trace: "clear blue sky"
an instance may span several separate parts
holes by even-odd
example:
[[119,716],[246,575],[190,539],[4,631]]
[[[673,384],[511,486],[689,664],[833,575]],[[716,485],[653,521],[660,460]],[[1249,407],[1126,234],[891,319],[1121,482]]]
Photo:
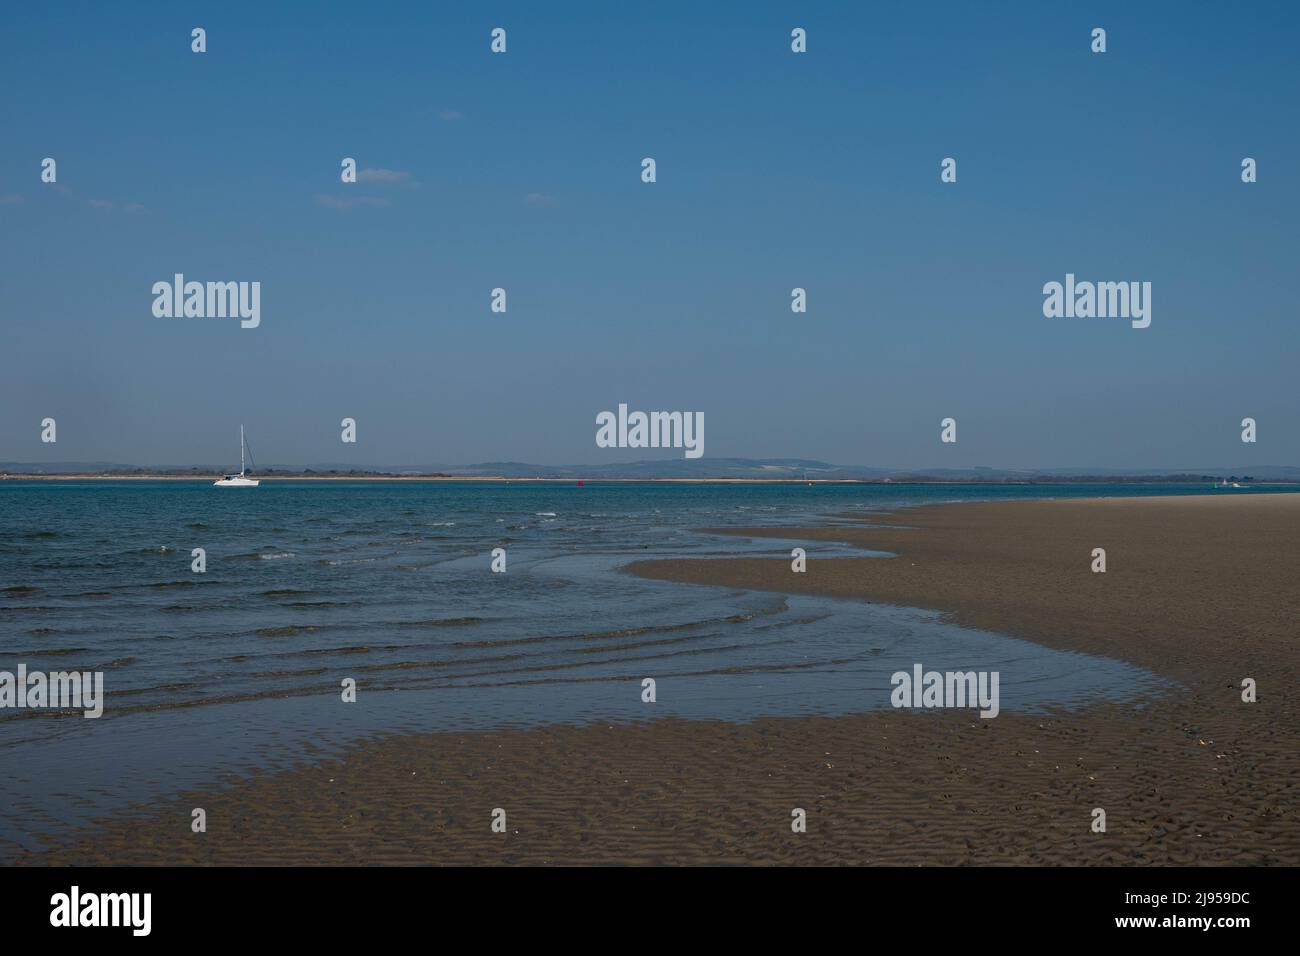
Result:
[[[323,4],[10,4],[0,36],[0,460],[205,464],[233,459],[241,421],[265,462],[454,463],[510,459],[550,464],[635,459],[651,454],[595,448],[595,414],[614,407],[705,412],[707,456],[797,456],[880,466],[1169,467],[1300,462],[1296,290],[1300,5],[1159,3]],[[155,319],[150,287],[180,271],[193,280],[260,280],[262,327],[243,331],[233,320]],[[1153,323],[1044,318],[1041,287],[1070,271],[1081,279],[1153,282]],[[404,175],[399,182],[340,183],[342,157]],[[939,444],[942,417],[959,420],[958,445]],[[338,441],[343,416],[359,420],[359,444]],[[59,444],[40,444],[39,421],[57,418]],[[38,181],[43,157],[58,159],[58,186]],[[1260,443],[1241,444],[1239,421],[1258,419]],[[509,313],[488,311],[492,287],[508,289]],[[508,30],[508,53],[489,53],[490,29]],[[809,313],[790,313],[793,286],[808,289]],[[958,159],[958,183],[939,183],[939,162]],[[808,29],[808,54],[790,52],[792,27]],[[1258,160],[1259,183],[1240,183],[1240,160]],[[192,27],[207,28],[208,53],[190,53]],[[1105,55],[1089,52],[1092,27],[1109,31]],[[658,183],[640,182],[642,157],[657,159]]]

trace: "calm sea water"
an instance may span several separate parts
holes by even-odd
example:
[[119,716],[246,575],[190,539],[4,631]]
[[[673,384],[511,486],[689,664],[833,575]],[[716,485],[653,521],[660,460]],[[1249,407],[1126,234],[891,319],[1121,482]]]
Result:
[[[1067,706],[1099,697],[1126,698],[1161,687],[1154,676],[1127,665],[945,625],[933,613],[843,601],[646,581],[618,572],[629,560],[660,556],[788,555],[795,543],[807,546],[810,560],[854,552],[842,546],[706,535],[695,528],[848,522],[842,514],[925,502],[981,499],[1206,493],[1206,486],[902,486],[269,482],[256,489],[218,489],[205,482],[4,482],[0,483],[0,670],[103,671],[106,711],[99,721],[28,711],[0,710],[0,839],[24,843],[105,810],[211,782],[221,773],[281,766],[366,735],[397,731],[680,716],[740,720],[766,715],[853,712],[888,706],[889,674],[918,662],[931,669],[1000,670],[1002,710]],[[491,573],[491,550],[507,549],[507,573]],[[340,681],[357,680],[357,703],[341,703]],[[643,677],[657,680],[657,703],[641,702]],[[206,549],[207,573],[190,571],[193,548]]]

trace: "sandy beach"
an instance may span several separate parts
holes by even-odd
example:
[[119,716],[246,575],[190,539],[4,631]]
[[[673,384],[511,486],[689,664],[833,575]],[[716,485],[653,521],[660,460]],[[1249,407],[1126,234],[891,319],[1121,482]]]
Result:
[[[943,611],[959,624],[1138,664],[1178,683],[1167,696],[1042,715],[1009,712],[981,721],[972,711],[882,712],[843,717],[763,719],[749,725],[685,721],[388,737],[356,746],[341,758],[251,777],[108,820],[59,846],[17,857],[28,864],[939,864],[1300,864],[1300,741],[1296,717],[1300,495],[1255,495],[1024,501],[929,506],[870,516],[853,528],[749,529],[742,533],[807,541],[808,572],[794,575],[788,558],[637,562],[630,572],[667,581],[832,596]],[[896,556],[817,558],[818,542],[843,542]],[[207,810],[207,833],[189,831],[194,806]],[[792,809],[807,811],[807,833],[791,833]],[[1091,833],[1092,810],[1106,809],[1107,833]],[[1091,572],[1093,548],[1106,549],[1107,573]],[[1241,681],[1258,681],[1258,702],[1242,702]],[[495,807],[506,810],[506,833],[490,829]]]

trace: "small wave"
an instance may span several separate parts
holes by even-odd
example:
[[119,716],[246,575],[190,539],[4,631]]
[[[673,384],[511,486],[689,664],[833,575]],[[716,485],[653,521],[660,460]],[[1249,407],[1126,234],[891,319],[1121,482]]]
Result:
[[34,586],[16,585],[0,589],[0,593],[20,595],[28,595],[38,593],[40,589]]
[[261,560],[274,560],[294,557],[296,553],[285,551],[262,550],[260,551],[235,555],[231,556],[233,560],[248,560],[252,561]]
[[306,595],[313,592],[297,589],[274,589],[261,592],[261,596],[268,597]]
[[305,626],[287,626],[258,629],[255,633],[260,636],[265,637],[283,637],[292,636],[296,634],[312,632],[319,630],[317,626]]
[[490,639],[475,641],[458,641],[449,646],[459,648],[501,648],[513,646],[575,641],[590,642],[647,635],[680,633],[718,625],[746,623],[755,617],[754,613],[742,612],[734,614],[672,624],[648,625],[587,632]]
[[199,683],[188,681],[172,682],[144,687],[134,688],[123,688],[115,690],[115,696],[133,696],[190,690],[199,687]]
[[534,513],[534,516],[545,517],[557,517],[556,513],[552,512],[540,512],[538,513]]
[[330,566],[349,565],[365,563],[372,563],[383,559],[397,556],[399,552],[394,551],[371,557],[348,559],[322,559],[316,563]]
[[483,618],[471,616],[464,617],[395,622],[395,626],[402,627],[445,627],[458,626],[481,622]]

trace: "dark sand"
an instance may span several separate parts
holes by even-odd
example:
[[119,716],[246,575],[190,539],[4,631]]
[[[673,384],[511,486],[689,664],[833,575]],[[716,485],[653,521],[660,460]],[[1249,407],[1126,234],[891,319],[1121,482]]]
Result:
[[[342,759],[245,780],[112,820],[44,853],[18,855],[24,863],[407,864],[560,863],[1015,864],[1300,864],[1298,685],[1300,494],[1219,497],[1067,500],[931,506],[877,518],[893,527],[762,531],[808,541],[808,572],[793,575],[788,559],[692,560],[638,563],[635,572],[662,579],[850,597],[948,611],[955,622],[1133,662],[1178,681],[1184,689],[1158,700],[1039,717],[1010,713],[982,721],[970,711],[888,712],[836,718],[769,719],[746,725],[668,720],[645,725],[401,736],[360,745]],[[818,540],[847,541],[899,557],[817,559]],[[191,834],[189,809],[207,808],[208,833]],[[807,809],[808,833],[791,833],[791,808]],[[1241,702],[1242,677],[1258,680],[1259,702]],[[1108,573],[1089,571],[1093,547],[1107,549]],[[1090,833],[1092,808],[1106,809],[1108,833]],[[508,833],[490,832],[495,807],[507,810]]]

